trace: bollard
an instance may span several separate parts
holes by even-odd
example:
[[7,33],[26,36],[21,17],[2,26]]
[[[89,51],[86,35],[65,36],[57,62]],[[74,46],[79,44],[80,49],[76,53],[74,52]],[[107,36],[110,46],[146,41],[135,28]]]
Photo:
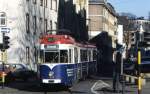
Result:
[[141,52],[139,48],[138,51],[138,94],[141,94],[141,83],[142,85],[141,80],[141,74],[140,70],[141,58]]

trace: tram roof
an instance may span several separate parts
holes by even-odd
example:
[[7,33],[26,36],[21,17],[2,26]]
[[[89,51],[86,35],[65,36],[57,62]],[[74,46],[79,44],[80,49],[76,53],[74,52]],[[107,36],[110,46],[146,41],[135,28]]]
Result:
[[87,43],[79,43],[75,41],[75,39],[68,35],[45,35],[40,39],[40,43],[43,44],[73,44],[79,47],[95,48],[97,46]]

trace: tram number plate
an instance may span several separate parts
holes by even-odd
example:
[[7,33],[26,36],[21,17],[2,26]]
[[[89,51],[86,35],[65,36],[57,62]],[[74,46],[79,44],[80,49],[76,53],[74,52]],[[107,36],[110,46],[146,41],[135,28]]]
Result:
[[54,80],[50,80],[47,82],[51,83],[54,83]]
[[56,45],[47,45],[46,48],[49,49],[55,49],[59,47]]

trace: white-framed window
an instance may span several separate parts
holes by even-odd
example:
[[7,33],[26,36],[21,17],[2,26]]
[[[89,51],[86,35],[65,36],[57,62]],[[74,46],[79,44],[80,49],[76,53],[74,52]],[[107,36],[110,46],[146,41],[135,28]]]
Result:
[[30,51],[28,45],[26,48],[26,63],[29,64],[30,62]]
[[33,16],[33,24],[34,34],[36,34],[36,29],[37,31],[36,27],[37,29],[36,25],[37,26],[36,16]]
[[45,32],[47,32],[47,26],[48,28],[47,19],[45,19],[45,24],[44,22],[45,26]]
[[6,26],[6,14],[4,12],[0,12],[0,26]]
[[43,29],[43,18],[39,18],[39,24],[40,30],[42,33]]
[[50,20],[50,30],[54,29],[51,27],[53,27],[52,20]]
[[43,0],[40,0],[40,6],[43,6]]
[[49,1],[45,0],[45,7],[47,7],[48,3],[48,2]]
[[55,9],[57,12],[57,0],[55,0]]
[[29,33],[30,33],[30,22],[29,13],[26,13],[26,32]]
[[57,22],[55,22],[55,30],[57,30]]
[[52,11],[52,1],[54,0],[50,0],[50,8]]
[[33,4],[36,4],[37,2],[37,0],[33,0]]
[[51,9],[52,10],[53,10],[57,11],[57,5],[58,1],[56,0],[51,0],[51,4],[50,2],[51,6],[50,5]]

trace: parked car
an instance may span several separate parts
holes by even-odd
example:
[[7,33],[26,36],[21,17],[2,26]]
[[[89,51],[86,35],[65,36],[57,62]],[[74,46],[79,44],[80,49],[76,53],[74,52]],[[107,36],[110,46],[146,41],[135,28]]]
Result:
[[136,75],[137,70],[137,66],[136,62],[137,64],[137,59],[135,58],[130,58],[124,62],[123,65],[124,73],[130,75]]
[[141,66],[140,66],[142,74],[143,73],[150,73],[150,57],[142,57],[141,62]]
[[5,65],[9,66],[10,70],[9,75],[8,73],[7,78],[10,78],[14,80],[18,79],[26,81],[31,78],[36,77],[36,73],[33,71],[29,69],[23,64],[19,63],[20,64],[17,63],[13,64],[15,63],[11,64],[7,64]]

